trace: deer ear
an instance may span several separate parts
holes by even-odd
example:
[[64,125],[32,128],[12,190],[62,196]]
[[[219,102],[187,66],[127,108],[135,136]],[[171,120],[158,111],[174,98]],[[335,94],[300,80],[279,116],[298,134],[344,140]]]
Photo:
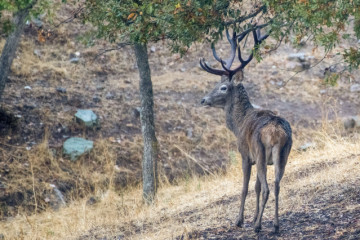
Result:
[[223,75],[222,74],[221,79],[222,84],[223,82],[227,82],[230,81],[229,76],[225,75]]
[[244,78],[244,75],[242,70],[241,70],[237,72],[232,76],[232,77],[231,81],[236,85],[242,82]]

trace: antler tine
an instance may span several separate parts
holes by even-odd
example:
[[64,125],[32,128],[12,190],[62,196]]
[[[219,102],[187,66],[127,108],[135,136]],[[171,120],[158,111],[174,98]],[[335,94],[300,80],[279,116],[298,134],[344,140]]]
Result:
[[233,35],[231,38],[228,30],[226,27],[226,35],[229,42],[231,46],[231,54],[229,58],[230,59],[225,60],[226,65],[226,69],[230,69],[232,65],[236,55],[237,42],[236,33],[234,30]]
[[[261,28],[256,28],[252,30],[252,31],[254,39],[254,50],[260,45],[262,41],[269,37],[269,34],[267,34],[263,36],[261,36]],[[244,68],[253,58],[254,54],[253,50],[247,59],[248,60],[244,60],[241,55],[241,53],[240,44],[238,47],[238,57],[241,64],[238,68],[237,68],[232,71],[237,71]],[[236,37],[238,37],[238,42],[239,42],[250,32],[244,32]]]
[[204,70],[208,72],[216,75],[221,75],[219,76],[226,74],[224,75],[228,75],[229,74],[225,71],[216,69],[209,67],[205,61],[205,59],[204,58],[200,58],[200,65]]

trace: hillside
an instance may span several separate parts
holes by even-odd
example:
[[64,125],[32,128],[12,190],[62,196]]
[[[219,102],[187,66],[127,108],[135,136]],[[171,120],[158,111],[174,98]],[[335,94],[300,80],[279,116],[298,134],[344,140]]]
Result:
[[[246,222],[244,231],[233,227],[238,208],[241,188],[241,158],[237,153],[234,135],[226,129],[224,115],[220,110],[200,107],[200,100],[220,79],[199,69],[198,59],[203,56],[213,65],[217,67],[208,44],[194,44],[184,57],[170,53],[165,42],[149,45],[149,55],[153,80],[157,137],[160,144],[160,173],[161,186],[156,204],[150,208],[142,205],[140,188],[142,141],[138,107],[140,103],[138,92],[139,77],[132,47],[127,47],[95,57],[101,52],[114,46],[97,39],[89,45],[84,45],[83,36],[91,28],[75,21],[54,27],[72,15],[72,6],[61,8],[52,25],[44,21],[45,28],[52,32],[45,42],[39,41],[37,29],[31,25],[26,28],[0,107],[0,233],[7,239],[100,239],[184,239],[188,238],[219,239],[255,238],[250,225],[250,217],[254,210],[253,172],[246,209]],[[282,184],[280,213],[281,227],[280,239],[299,239],[311,239],[324,237],[336,239],[359,238],[359,167],[360,154],[358,129],[345,130],[342,122],[346,117],[359,115],[360,103],[359,92],[351,91],[351,87],[360,83],[359,70],[343,75],[334,87],[325,83],[324,68],[336,65],[338,72],[342,66],[336,52],[344,47],[342,43],[324,58],[323,50],[305,42],[300,50],[284,44],[276,51],[264,54],[261,63],[254,61],[246,67],[244,84],[252,103],[258,107],[273,110],[291,123],[293,129],[294,145]],[[83,137],[94,141],[94,151],[73,162],[63,155],[62,143],[71,136]],[[91,109],[100,117],[100,129],[86,129],[75,121],[74,115],[78,109]],[[276,238],[270,233],[274,200],[270,198],[265,212],[262,239]],[[295,70],[305,64],[297,56],[306,57],[306,62],[316,66],[295,74]],[[218,54],[225,55],[229,52],[226,40],[217,44]],[[354,39],[350,39],[350,44],[360,44]],[[55,189],[64,197],[60,200]],[[1,38],[0,47],[4,45],[5,40]],[[70,61],[78,55],[78,62]]]

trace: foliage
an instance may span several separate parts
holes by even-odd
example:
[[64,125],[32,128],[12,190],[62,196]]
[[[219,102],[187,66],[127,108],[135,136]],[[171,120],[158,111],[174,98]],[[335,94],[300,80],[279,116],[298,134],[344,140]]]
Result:
[[[172,51],[184,53],[193,42],[205,40],[215,42],[221,37],[225,28],[232,28],[238,32],[256,28],[266,28],[280,44],[283,40],[290,41],[296,45],[305,40],[313,41],[318,46],[324,47],[325,51],[329,52],[343,39],[355,40],[360,38],[360,0],[351,0],[347,1],[339,0],[332,1],[328,0],[299,0],[289,1],[283,0],[233,1],[219,0],[215,1],[207,0],[159,0],[153,1],[147,0],[143,1],[133,0],[111,0],[107,1],[95,0],[90,0],[85,2],[86,8],[84,20],[92,22],[97,28],[97,36],[113,41],[121,41],[145,43],[149,41],[157,41],[167,39]],[[353,47],[344,51],[343,56],[350,68],[359,68],[360,53],[358,48]],[[268,45],[263,44],[267,50]],[[260,55],[256,59],[261,60]],[[290,35],[294,35],[293,40]],[[351,27],[353,31],[349,31]]]

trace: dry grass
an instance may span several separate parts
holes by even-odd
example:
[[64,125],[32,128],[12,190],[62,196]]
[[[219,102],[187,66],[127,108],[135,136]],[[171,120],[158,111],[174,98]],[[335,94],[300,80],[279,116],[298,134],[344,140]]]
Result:
[[[11,220],[1,223],[0,231],[5,235],[5,239],[75,239],[83,235],[85,239],[99,238],[103,236],[118,236],[123,235],[133,239],[169,239],[193,230],[221,225],[220,219],[226,216],[231,219],[235,217],[237,210],[221,202],[227,199],[238,196],[241,188],[241,164],[234,163],[226,174],[211,175],[182,180],[177,186],[164,184],[159,190],[156,203],[152,206],[147,206],[142,203],[140,188],[131,188],[119,194],[114,192],[110,182],[107,192],[97,193],[101,200],[93,206],[86,205],[86,200],[74,201],[68,206],[57,211],[47,210],[39,214],[28,216],[20,214]],[[302,153],[294,149],[291,153],[285,176],[282,182],[282,189],[280,195],[280,214],[295,210],[317,197],[318,194],[336,194],[358,179],[358,175],[360,159],[360,150],[359,135],[357,134],[350,138],[335,137],[324,133],[315,133],[312,140],[319,146]],[[254,209],[254,194],[250,193],[247,202],[246,218],[249,218]],[[271,195],[264,217],[272,219],[273,199]],[[268,176],[271,182],[274,178],[273,171],[271,166]],[[253,172],[250,185],[253,187],[255,179]],[[192,215],[198,218],[194,220],[187,217]]]

